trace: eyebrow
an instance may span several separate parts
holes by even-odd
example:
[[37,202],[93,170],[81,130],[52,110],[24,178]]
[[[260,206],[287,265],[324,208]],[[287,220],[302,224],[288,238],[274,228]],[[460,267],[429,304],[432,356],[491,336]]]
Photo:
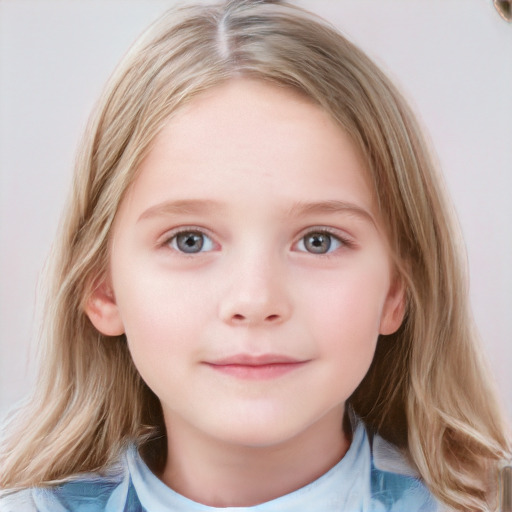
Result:
[[[328,200],[324,201],[310,202],[297,201],[286,211],[287,217],[304,216],[318,214],[350,214],[370,222],[375,225],[375,220],[369,211],[353,203],[337,200]],[[139,217],[137,222],[143,220],[165,215],[194,214],[210,214],[223,208],[221,203],[212,200],[204,199],[184,199],[186,200],[165,201],[152,206],[143,212]]]
[[354,215],[364,220],[376,225],[375,219],[369,211],[362,207],[353,203],[337,200],[326,200],[328,201],[310,202],[297,202],[287,212],[289,216],[304,216],[312,214],[337,214],[341,213]]
[[209,200],[186,200],[166,201],[157,204],[144,211],[138,218],[137,222],[143,220],[163,215],[190,214],[208,214],[223,207],[215,201]]

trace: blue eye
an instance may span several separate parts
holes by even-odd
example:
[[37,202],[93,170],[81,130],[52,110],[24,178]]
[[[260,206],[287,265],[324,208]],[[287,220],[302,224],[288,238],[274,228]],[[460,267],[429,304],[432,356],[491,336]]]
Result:
[[330,233],[323,231],[315,231],[307,234],[300,239],[297,247],[299,251],[308,252],[314,254],[325,254],[334,251],[343,245],[342,241]]
[[183,231],[176,234],[168,241],[169,245],[178,252],[189,254],[211,251],[213,249],[214,245],[213,241],[205,234],[199,231],[189,230],[191,231]]

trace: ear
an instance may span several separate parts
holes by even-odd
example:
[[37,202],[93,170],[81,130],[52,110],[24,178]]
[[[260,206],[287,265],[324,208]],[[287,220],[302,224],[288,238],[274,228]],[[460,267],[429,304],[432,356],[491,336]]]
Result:
[[394,280],[391,285],[382,312],[379,333],[383,335],[388,335],[397,331],[401,325],[405,316],[406,302],[406,288],[403,279],[399,276],[395,276]]
[[107,278],[104,278],[94,289],[92,293],[89,297],[85,305],[85,311],[91,322],[99,332],[107,336],[117,336],[123,334],[125,330],[115,298],[113,290]]

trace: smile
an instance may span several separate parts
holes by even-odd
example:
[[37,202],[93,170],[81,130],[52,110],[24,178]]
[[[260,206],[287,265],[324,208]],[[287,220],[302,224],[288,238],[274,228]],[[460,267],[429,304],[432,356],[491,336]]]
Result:
[[241,354],[210,362],[206,362],[207,365],[214,370],[234,377],[242,379],[263,380],[277,378],[302,367],[309,361],[307,360],[298,360],[286,356],[276,355],[250,356],[250,355]]

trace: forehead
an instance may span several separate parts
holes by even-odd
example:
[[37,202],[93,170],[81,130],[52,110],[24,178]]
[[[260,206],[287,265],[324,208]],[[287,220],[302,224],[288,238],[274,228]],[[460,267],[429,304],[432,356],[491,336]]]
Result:
[[371,189],[363,159],[346,133],[333,120],[331,116],[309,98],[291,89],[266,82],[244,78],[234,79],[200,94],[170,117],[153,142],[149,152],[139,168],[137,178],[128,194],[131,203],[136,197],[145,196],[155,203],[168,200],[209,199],[250,201],[254,197],[274,196],[275,200],[309,202],[328,200],[341,200],[355,202],[371,211],[373,204]]

